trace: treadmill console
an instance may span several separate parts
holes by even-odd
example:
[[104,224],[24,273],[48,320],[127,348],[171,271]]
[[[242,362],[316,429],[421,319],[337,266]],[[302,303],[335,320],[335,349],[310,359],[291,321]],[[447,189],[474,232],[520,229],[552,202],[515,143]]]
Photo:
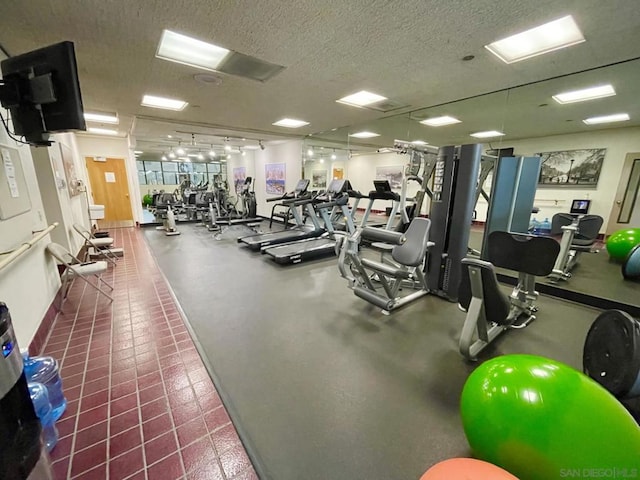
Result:
[[388,180],[374,180],[374,187],[376,192],[379,193],[385,193],[392,192],[392,189],[390,184]]
[[308,188],[310,181],[309,179],[300,179],[295,187],[294,194],[296,197],[306,192]]

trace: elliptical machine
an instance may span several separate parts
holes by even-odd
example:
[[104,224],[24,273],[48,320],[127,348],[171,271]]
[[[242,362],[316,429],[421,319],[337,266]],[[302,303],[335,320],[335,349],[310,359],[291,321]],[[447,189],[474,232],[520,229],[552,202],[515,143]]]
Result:
[[242,204],[242,218],[256,218],[257,214],[257,203],[254,188],[254,182],[252,177],[247,177],[244,182],[241,192]]

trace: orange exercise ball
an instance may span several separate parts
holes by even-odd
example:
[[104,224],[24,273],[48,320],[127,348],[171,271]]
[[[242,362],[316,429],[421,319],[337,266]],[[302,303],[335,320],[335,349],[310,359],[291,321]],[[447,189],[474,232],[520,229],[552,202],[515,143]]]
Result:
[[424,473],[420,480],[517,480],[519,479],[506,471],[490,463],[479,460],[468,458],[453,458],[441,462],[431,467],[428,471]]

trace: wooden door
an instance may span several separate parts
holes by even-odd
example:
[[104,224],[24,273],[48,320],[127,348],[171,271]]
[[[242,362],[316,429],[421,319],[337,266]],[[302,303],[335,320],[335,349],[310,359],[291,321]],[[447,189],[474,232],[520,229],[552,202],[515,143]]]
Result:
[[105,205],[105,215],[104,222],[118,222],[123,226],[127,224],[132,226],[133,218],[125,163],[124,159],[108,158],[101,160],[100,157],[86,157],[85,160],[90,180],[93,199],[94,204]]
[[611,211],[609,223],[607,229],[607,234],[611,234],[615,231],[626,228],[639,227],[640,217],[640,153],[630,153],[626,157],[616,195],[614,204]]

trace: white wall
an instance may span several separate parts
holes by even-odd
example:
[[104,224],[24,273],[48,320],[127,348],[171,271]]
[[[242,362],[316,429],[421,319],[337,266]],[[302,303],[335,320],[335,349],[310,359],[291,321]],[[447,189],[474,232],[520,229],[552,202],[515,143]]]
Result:
[[[403,172],[406,165],[409,161],[409,156],[395,153],[373,153],[364,155],[354,155],[347,163],[348,167],[346,171],[346,176],[352,184],[353,188],[365,194],[374,189],[373,181],[376,179],[376,171],[377,167],[395,166],[402,166]],[[392,205],[391,201],[375,200],[372,210],[383,211]],[[409,182],[407,189],[407,197],[413,197],[421,186],[416,182]],[[358,207],[365,208],[368,201],[363,200]],[[427,203],[426,200],[423,204],[422,214],[426,212],[426,207]],[[399,189],[395,192],[401,193]]]
[[[54,298],[60,286],[59,276],[55,263],[45,251],[46,245],[51,242],[50,236],[47,236],[9,266],[0,271],[0,301],[5,302],[11,311],[14,328],[21,348],[28,347]],[[48,225],[36,177],[36,169],[40,165],[35,165],[29,147],[22,145],[18,147],[2,130],[0,134],[0,147],[5,146],[17,148],[28,191],[18,193],[30,196],[31,210],[9,219],[0,220],[0,251],[13,250],[32,238],[34,231],[42,230]]]
[[256,177],[255,189],[257,204],[257,214],[267,217],[271,214],[271,204],[267,203],[266,198],[274,196],[266,194],[265,164],[285,163],[286,172],[285,191],[293,191],[297,183],[302,177],[302,159],[301,155],[303,142],[299,140],[295,140],[274,144],[267,144],[265,150],[255,150],[255,179]]
[[82,135],[77,135],[77,142],[78,150],[84,164],[84,157],[96,157],[121,158],[125,160],[130,198],[133,215],[133,220],[138,223],[142,222],[142,196],[137,174],[136,160],[134,155],[135,145],[131,141],[129,137],[124,138],[120,137],[110,137],[84,134]]
[[[514,147],[515,154],[519,156],[531,156],[535,153],[564,150],[592,148],[607,148],[606,154],[596,189],[567,188],[557,188],[541,187],[537,189],[535,205],[540,208],[540,212],[534,216],[539,220],[546,218],[551,219],[555,213],[568,212],[570,208],[572,199],[592,199],[590,213],[602,216],[604,220],[602,231],[606,228],[613,204],[620,179],[622,169],[627,153],[640,151],[640,128],[630,128],[609,129],[590,132],[519,140],[505,143],[508,147]],[[486,210],[487,204],[481,199],[477,206],[478,220],[484,220],[486,216]]]

